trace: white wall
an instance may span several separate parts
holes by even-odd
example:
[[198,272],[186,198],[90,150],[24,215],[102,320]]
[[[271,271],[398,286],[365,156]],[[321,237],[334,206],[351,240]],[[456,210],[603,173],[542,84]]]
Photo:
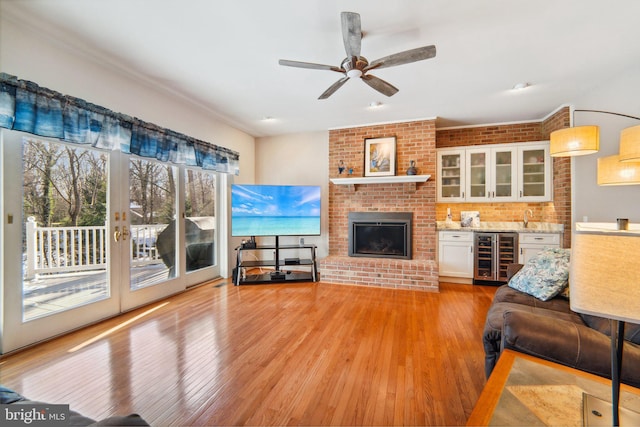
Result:
[[[23,21],[3,8],[0,18],[0,71],[10,74],[64,94],[73,96],[118,112],[221,146],[240,152],[240,175],[232,177],[229,181],[239,183],[252,183],[255,179],[255,138],[222,122],[214,113],[176,94],[156,88],[143,79],[119,69],[100,58],[58,41],[55,37],[38,28],[38,23]],[[226,275],[235,259],[233,249],[238,243],[231,239],[228,245],[228,257],[221,271]]]
[[[328,145],[329,132],[321,132],[283,135],[275,137],[258,138],[256,142],[256,183],[263,184],[306,185],[320,185],[322,194],[321,236],[304,236],[305,243],[312,243],[317,245],[318,249],[317,256],[321,258],[328,256],[328,209],[329,201],[328,184],[329,180],[328,171]],[[282,237],[281,244],[297,244],[297,238],[289,237]]]
[[[615,222],[616,218],[628,218],[631,222],[640,223],[640,185],[620,186],[597,186],[597,158],[617,154],[619,149],[619,135],[621,130],[627,127],[640,125],[640,121],[608,114],[575,111],[574,117],[575,126],[586,125],[598,125],[600,129],[600,151],[596,154],[574,158],[573,189],[573,222],[582,222],[585,217],[591,222]],[[640,82],[637,78],[640,74],[640,63],[616,79],[604,83],[573,103],[576,110],[585,109],[600,110],[640,117]]]

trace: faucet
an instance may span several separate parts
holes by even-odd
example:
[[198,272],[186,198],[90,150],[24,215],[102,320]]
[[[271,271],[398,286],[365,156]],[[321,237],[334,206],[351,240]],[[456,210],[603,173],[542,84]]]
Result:
[[524,228],[527,228],[528,226],[529,221],[529,217],[533,217],[533,213],[531,209],[526,209],[524,212]]

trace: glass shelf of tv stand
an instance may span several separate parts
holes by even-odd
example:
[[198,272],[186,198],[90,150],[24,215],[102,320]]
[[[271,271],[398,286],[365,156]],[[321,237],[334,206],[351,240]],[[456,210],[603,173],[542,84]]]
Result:
[[[248,248],[241,246],[237,247],[236,274],[234,278],[234,285],[247,284],[274,283],[295,282],[311,281],[317,282],[318,276],[316,257],[316,245],[310,244],[304,244],[302,245],[260,245],[254,248]],[[252,251],[266,251],[276,251],[277,258],[266,260],[243,260],[242,253]],[[287,258],[280,251],[295,250],[309,251],[309,258]],[[254,270],[272,266],[273,270],[256,272]],[[299,267],[309,268],[309,271],[295,271]]]

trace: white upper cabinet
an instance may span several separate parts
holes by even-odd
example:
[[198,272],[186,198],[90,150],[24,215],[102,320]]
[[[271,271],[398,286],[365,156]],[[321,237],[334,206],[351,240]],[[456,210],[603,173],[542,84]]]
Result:
[[438,178],[437,183],[437,199],[443,201],[460,202],[465,200],[465,150],[438,150],[437,163]]
[[548,142],[538,142],[534,143],[500,144],[470,147],[466,148],[438,150],[438,165],[437,198],[438,202],[510,202],[525,201],[538,202],[551,200],[551,161]]
[[518,152],[518,175],[519,179],[518,188],[519,201],[541,202],[552,200],[552,175],[551,158],[549,154],[549,143],[519,147]]
[[511,147],[505,148],[480,148],[466,149],[466,201],[482,202],[499,201],[517,201],[516,174],[516,164],[517,150]]

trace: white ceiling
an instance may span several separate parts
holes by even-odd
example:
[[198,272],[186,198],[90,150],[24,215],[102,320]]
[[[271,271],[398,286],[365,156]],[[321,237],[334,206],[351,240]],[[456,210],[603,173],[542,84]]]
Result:
[[[118,67],[161,88],[184,95],[233,126],[257,137],[376,123],[438,117],[438,127],[508,122],[540,119],[561,105],[570,103],[622,73],[640,65],[640,1],[634,0],[392,0],[22,0],[2,0],[4,9],[34,21],[55,38],[92,54],[98,54],[105,63]],[[394,97],[384,97],[358,79],[352,79],[326,101],[316,98],[342,76],[335,72],[278,66],[279,58],[339,66],[345,56],[340,21],[340,11],[359,12],[363,31],[362,54],[371,61],[396,52],[433,44],[438,48],[436,58],[371,72],[401,89]],[[527,82],[532,86],[518,92],[510,89],[518,82]],[[380,109],[367,108],[374,100],[384,103]],[[268,122],[260,120],[266,116],[274,118]]]

